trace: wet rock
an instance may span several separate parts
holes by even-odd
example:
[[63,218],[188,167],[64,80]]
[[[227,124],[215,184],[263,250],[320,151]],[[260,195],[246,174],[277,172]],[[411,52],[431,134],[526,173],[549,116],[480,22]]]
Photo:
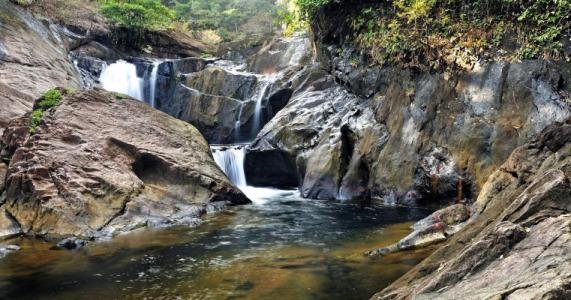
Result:
[[71,250],[75,250],[84,247],[88,242],[84,240],[75,237],[71,237],[63,240],[57,243],[57,247],[61,249]]
[[22,233],[20,226],[10,213],[4,207],[0,206],[0,240],[7,239]]
[[13,252],[15,252],[21,250],[21,247],[20,247],[16,245],[0,245],[0,259],[5,257],[9,254]]
[[245,172],[249,185],[256,186],[267,186],[287,188],[298,187],[300,181],[295,162],[293,162],[288,154],[278,150],[270,149],[267,151],[256,151],[246,156],[244,163]]
[[309,39],[305,38],[303,35],[299,35],[289,38],[277,38],[266,45],[255,54],[248,58],[247,61],[248,69],[252,72],[262,74],[269,74],[276,73],[292,66],[300,65],[309,61],[308,57],[310,45]]
[[471,216],[471,211],[469,207],[463,204],[457,204],[439,210],[424,219],[419,221],[412,226],[413,232],[395,244],[391,245],[387,247],[367,252],[366,255],[370,256],[387,255],[393,252],[413,249],[423,247],[440,242],[444,241],[450,236],[462,229]]
[[[369,83],[353,86],[350,80],[365,70],[348,64],[333,67],[331,76],[316,68],[308,67],[291,77],[293,95],[289,102],[260,133],[246,156],[253,156],[255,152],[287,153],[289,161],[295,162],[304,196],[345,199],[373,196],[380,199],[395,198],[398,202],[416,205],[422,201],[443,204],[469,199],[481,189],[486,180],[508,157],[513,150],[538,136],[541,131],[551,123],[565,120],[571,113],[571,109],[567,103],[568,87],[559,83],[571,80],[563,68],[546,61],[527,61],[519,63],[499,63],[478,64],[473,71],[456,73],[414,74],[407,70],[388,68],[376,72],[374,76],[368,73],[358,78]],[[348,125],[351,120],[366,120],[366,126],[352,128]],[[353,115],[353,111],[365,112],[362,116]],[[375,87],[372,91],[363,88]],[[346,131],[342,138],[342,127]]]
[[571,144],[552,143],[551,139],[567,140],[570,133],[571,121],[548,126],[535,141],[516,149],[498,171],[494,173],[484,187],[473,207],[477,217],[452,237],[437,251],[399,280],[372,298],[377,299],[403,299],[407,298],[430,299],[489,299],[502,298],[527,299],[568,297],[571,284],[571,208],[570,170],[571,166]]
[[255,75],[238,74],[234,74],[218,67],[211,67],[199,72],[188,74],[185,79],[185,85],[189,87],[197,90],[205,94],[224,96],[241,100],[246,100],[254,96],[256,87],[258,80]]
[[204,211],[207,203],[221,201],[230,204],[241,204],[250,202],[241,192],[229,182],[212,158],[208,144],[196,129],[188,124],[153,109],[141,102],[98,90],[78,92],[64,98],[58,107],[46,112],[36,134],[32,136],[20,130],[26,123],[24,118],[14,120],[2,137],[3,153],[14,151],[7,174],[5,208],[21,226],[23,233],[52,237],[73,236],[84,238],[101,238],[145,226],[148,220],[154,218],[165,218],[176,224],[178,213],[186,211]]
[[[7,165],[1,162],[0,163],[0,195],[4,191],[6,174],[7,172]],[[1,202],[0,205],[2,204]]]
[[[252,102],[244,103],[240,100],[228,97],[204,94],[196,90],[191,89],[185,86],[177,87],[176,93],[169,103],[161,105],[161,110],[179,119],[192,124],[199,130],[210,143],[219,144],[232,143],[236,138],[236,136],[240,136],[240,132],[236,132],[237,128],[236,123],[238,119],[245,123],[253,117],[255,103]],[[245,130],[250,129],[245,126]]]

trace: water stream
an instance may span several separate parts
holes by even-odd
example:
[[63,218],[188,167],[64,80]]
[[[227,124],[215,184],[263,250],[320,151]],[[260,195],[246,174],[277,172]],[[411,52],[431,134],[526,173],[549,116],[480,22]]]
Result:
[[[212,146],[213,158],[230,180],[252,200],[252,205],[231,208],[224,212],[206,216],[204,223],[196,228],[180,227],[165,229],[141,229],[133,233],[117,237],[111,241],[92,243],[77,251],[54,250],[52,242],[23,238],[9,241],[23,249],[0,260],[0,299],[278,299],[365,299],[385,287],[410,269],[431,252],[431,248],[394,254],[387,257],[372,259],[362,255],[365,251],[392,244],[409,233],[412,222],[428,215],[430,211],[415,209],[302,199],[297,190],[283,190],[248,186],[244,170],[244,160],[247,144]],[[137,77],[137,66],[121,60],[105,67],[99,80],[105,89],[129,95],[156,107],[156,87],[158,63],[143,78]],[[262,128],[263,102],[277,75],[256,75],[260,78],[256,97],[245,101],[256,101],[251,134],[253,138]],[[291,61],[299,63],[302,46],[290,50]],[[236,122],[237,142],[241,124],[239,115]]]
[[[156,90],[158,71],[160,62],[154,62],[151,70],[141,77],[138,76],[136,65],[123,60],[119,60],[111,64],[105,66],[99,78],[99,81],[104,89],[110,91],[124,94],[140,101],[145,102],[153,107],[156,107]],[[148,85],[148,89],[144,88]]]
[[125,94],[130,96],[140,101],[144,101],[144,79],[137,76],[137,69],[135,65],[122,60],[119,61],[104,67],[99,79],[103,88],[109,91]]
[[406,272],[430,253],[431,249],[403,252],[375,259],[363,256],[364,251],[395,242],[410,232],[410,221],[424,217],[428,212],[413,209],[376,206],[363,206],[356,204],[301,199],[296,191],[274,191],[256,199],[256,204],[233,208],[227,211],[206,217],[204,224],[195,228],[174,228],[158,230],[145,229],[104,242],[92,243],[77,251],[55,250],[52,243],[21,238],[9,243],[21,245],[23,249],[0,260],[0,299],[74,299],[345,299],[366,299],[386,286]]

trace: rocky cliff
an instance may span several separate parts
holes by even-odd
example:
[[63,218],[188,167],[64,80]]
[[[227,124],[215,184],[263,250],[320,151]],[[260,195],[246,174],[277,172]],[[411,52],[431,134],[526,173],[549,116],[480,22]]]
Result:
[[373,299],[530,299],[567,299],[571,296],[571,203],[568,198],[571,193],[571,119],[565,123],[548,126],[536,140],[516,149],[502,166],[490,176],[473,206],[475,216],[464,229],[455,235],[434,253],[410,272],[377,295]]
[[43,91],[59,86],[77,88],[81,85],[78,73],[72,63],[68,60],[67,45],[68,40],[56,26],[51,26],[34,18],[30,13],[6,0],[0,0],[0,104],[3,108],[0,112],[0,133],[6,127],[9,120],[14,117],[19,116],[31,110],[34,101]]
[[5,131],[1,141],[3,159],[10,162],[6,173],[5,190],[1,208],[1,231],[11,235],[15,224],[25,234],[49,237],[76,236],[87,238],[105,238],[141,227],[158,227],[178,224],[191,225],[197,223],[202,214],[228,205],[249,203],[248,199],[231,183],[214,162],[208,144],[194,127],[153,109],[145,104],[116,94],[95,90],[78,92],[64,98],[58,106],[45,112],[36,134],[30,135],[30,114],[14,119]]
[[251,146],[246,158],[248,181],[260,185],[297,185],[305,197],[323,199],[358,199],[381,198],[390,203],[441,202],[459,201],[476,196],[486,180],[508,157],[514,149],[534,139],[548,125],[566,120],[571,114],[571,65],[563,61],[534,60],[516,61],[493,59],[466,62],[460,67],[445,68],[429,72],[413,68],[374,65],[350,42],[347,22],[341,21],[346,11],[339,9],[333,13],[325,11],[318,15],[312,26],[312,42],[315,46],[315,65],[308,66],[285,81],[293,93],[291,100],[261,132]]

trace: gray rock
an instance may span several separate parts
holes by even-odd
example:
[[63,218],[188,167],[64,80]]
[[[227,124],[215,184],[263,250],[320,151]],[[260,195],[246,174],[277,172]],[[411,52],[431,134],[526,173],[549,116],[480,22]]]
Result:
[[565,299],[570,296],[571,276],[571,190],[570,183],[571,143],[551,143],[552,139],[558,141],[569,140],[571,120],[566,123],[549,125],[537,140],[516,149],[502,167],[491,176],[473,206],[477,217],[452,237],[439,249],[407,274],[387,288],[373,297],[373,299],[500,299]]
[[9,212],[2,206],[0,206],[0,240],[7,239],[23,233],[19,224]]
[[71,237],[63,240],[57,243],[57,247],[62,249],[73,250],[79,249],[85,246],[88,242],[82,239],[80,239],[75,237]]
[[413,249],[422,247],[444,241],[467,225],[467,221],[470,219],[471,213],[470,208],[463,204],[457,204],[439,210],[424,219],[419,221],[412,226],[413,232],[395,244],[365,253],[367,256],[387,255],[393,252]]

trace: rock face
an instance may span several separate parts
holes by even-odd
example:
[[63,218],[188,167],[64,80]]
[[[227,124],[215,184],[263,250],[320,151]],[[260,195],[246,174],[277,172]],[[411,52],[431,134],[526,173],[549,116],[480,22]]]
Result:
[[262,131],[252,145],[246,158],[247,169],[263,169],[271,160],[273,165],[288,165],[289,169],[276,169],[264,178],[257,178],[256,174],[248,174],[249,181],[271,184],[275,178],[290,177],[290,184],[298,178],[302,193],[306,197],[324,199],[349,199],[365,197],[380,197],[389,202],[397,200],[405,202],[420,200],[435,202],[446,202],[468,198],[480,189],[488,176],[505,161],[513,149],[531,140],[552,122],[562,121],[571,115],[569,95],[571,91],[569,66],[545,61],[529,61],[518,63],[500,62],[478,65],[470,72],[415,74],[410,71],[387,68],[352,67],[346,60],[322,58],[321,66],[329,68],[327,72],[308,67],[291,80],[294,93],[291,100]]
[[0,54],[0,107],[0,134],[7,125],[9,120],[30,111],[33,104],[33,100],[46,90],[59,86],[76,88],[80,86],[79,76],[73,64],[68,60],[65,45],[65,39],[56,28],[34,19],[28,12],[6,0],[0,0]]
[[237,188],[232,185],[213,160],[208,144],[194,127],[155,110],[143,103],[110,93],[95,90],[82,92],[64,98],[59,106],[46,112],[36,135],[29,136],[27,116],[13,121],[2,137],[2,155],[11,157],[6,180],[6,201],[3,207],[21,227],[23,233],[51,237],[77,236],[83,238],[106,238],[118,233],[146,226],[156,227],[177,224],[195,224],[200,216],[208,210],[218,209],[227,204],[241,204],[250,202]]
[[[277,39],[267,45],[241,65],[226,60],[214,60],[190,59],[168,61],[160,64],[158,74],[158,102],[157,108],[175,117],[195,125],[210,143],[223,144],[252,141],[260,128],[288,103],[293,93],[289,86],[291,76],[295,76],[300,64],[306,61],[308,56],[308,39],[303,36],[289,39]],[[274,68],[267,70],[263,67],[271,64]],[[270,63],[277,59],[280,64]]]
[[392,285],[373,297],[373,299],[501,299],[568,299],[571,295],[571,142],[571,119],[567,123],[552,125],[546,128],[536,141],[516,149],[502,167],[491,176],[473,206],[477,217],[428,258]]

